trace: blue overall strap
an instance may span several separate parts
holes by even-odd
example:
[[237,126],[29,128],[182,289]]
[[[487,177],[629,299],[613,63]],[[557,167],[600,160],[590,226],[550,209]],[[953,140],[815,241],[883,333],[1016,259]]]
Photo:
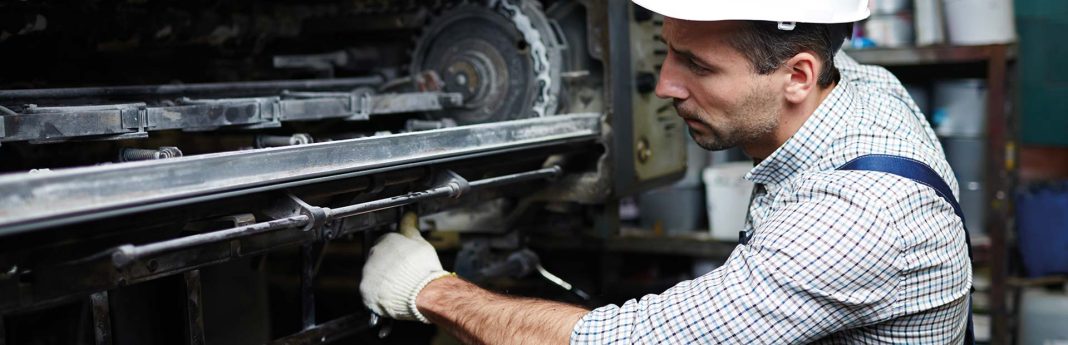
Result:
[[[932,188],[939,196],[951,205],[965,228],[965,237],[969,259],[972,260],[970,237],[967,231],[963,213],[950,188],[947,184],[931,167],[920,161],[904,157],[879,154],[871,154],[858,157],[841,166],[836,170],[874,171],[891,174],[914,181]],[[971,301],[969,297],[968,320],[964,343],[970,345],[974,344],[974,329],[971,312]]]

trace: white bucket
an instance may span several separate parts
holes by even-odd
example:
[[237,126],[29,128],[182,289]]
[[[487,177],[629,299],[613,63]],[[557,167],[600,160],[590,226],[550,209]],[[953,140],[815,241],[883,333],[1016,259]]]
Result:
[[945,35],[943,21],[942,5],[941,0],[915,0],[914,6],[915,36],[915,45],[920,46],[937,45],[945,43]]
[[864,30],[865,36],[871,40],[878,47],[904,47],[914,45],[914,25],[912,20],[911,13],[902,13],[886,15],[873,15],[864,22]]
[[912,4],[912,0],[869,0],[869,8],[872,15],[895,14],[908,11]]
[[976,45],[1010,43],[1016,41],[1013,4],[1013,0],[944,0],[948,34],[950,43],[960,45]]
[[753,164],[749,162],[737,162],[717,165],[705,169],[703,173],[703,179],[706,191],[706,201],[711,237],[718,240],[729,241],[737,241],[739,233],[744,227],[746,213],[753,184],[743,178],[752,168]]

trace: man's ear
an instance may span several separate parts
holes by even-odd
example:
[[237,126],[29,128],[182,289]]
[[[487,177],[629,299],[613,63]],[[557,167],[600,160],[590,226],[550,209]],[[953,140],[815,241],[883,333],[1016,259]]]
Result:
[[796,55],[787,61],[782,67],[789,77],[785,89],[785,97],[788,102],[797,104],[803,102],[808,96],[812,92],[816,91],[818,87],[818,78],[820,69],[823,68],[821,60],[814,54],[810,52],[801,52]]

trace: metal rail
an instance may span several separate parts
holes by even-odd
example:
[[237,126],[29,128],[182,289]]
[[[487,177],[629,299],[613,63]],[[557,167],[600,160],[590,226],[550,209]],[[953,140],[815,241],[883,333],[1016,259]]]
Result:
[[351,88],[381,84],[385,80],[380,76],[328,79],[292,80],[258,81],[221,83],[176,84],[103,87],[65,88],[12,90],[0,90],[0,101],[75,98],[95,98],[141,96],[149,95],[160,96],[169,96],[202,93],[224,93],[239,90],[243,92],[268,92],[288,90],[331,89]]
[[[420,201],[445,197],[459,197],[465,190],[499,186],[540,179],[552,179],[563,173],[559,165],[546,168],[474,181],[468,183],[450,181],[444,186],[388,198],[361,203],[335,209],[312,207],[322,210],[323,219],[317,221],[321,223],[390,208],[413,204]],[[251,236],[277,230],[304,227],[316,221],[312,216],[301,214],[275,220],[242,226],[137,246],[131,245],[119,246],[111,255],[113,263],[118,267],[123,267],[135,261],[173,251],[229,240]]]
[[56,226],[220,198],[291,187],[309,183],[356,176],[448,159],[457,159],[597,139],[600,131],[600,113],[585,113],[501,122],[315,144],[193,156],[161,160],[133,162],[44,172],[0,175],[0,237],[46,227]]
[[369,315],[365,313],[355,313],[323,323],[297,333],[270,342],[271,345],[323,344],[333,342],[342,338],[367,330],[370,326],[368,322]]
[[29,141],[34,144],[73,140],[110,140],[144,138],[149,132],[169,130],[202,131],[220,128],[245,129],[279,128],[282,122],[309,121],[334,118],[352,121],[367,121],[374,115],[381,115],[440,110],[458,107],[464,103],[460,93],[420,92],[393,94],[376,94],[356,92],[298,92],[264,97],[207,99],[180,99],[177,105],[151,106],[144,103],[43,107],[29,105],[18,112],[0,113],[0,142]]

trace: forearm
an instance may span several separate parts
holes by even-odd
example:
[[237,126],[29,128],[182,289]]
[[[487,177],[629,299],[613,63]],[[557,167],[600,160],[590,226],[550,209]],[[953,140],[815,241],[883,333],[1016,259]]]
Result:
[[568,344],[573,326],[589,311],[579,307],[562,303],[532,299],[505,296],[488,291],[455,277],[445,277],[431,282],[419,294],[415,302],[421,314],[466,343],[485,344]]

